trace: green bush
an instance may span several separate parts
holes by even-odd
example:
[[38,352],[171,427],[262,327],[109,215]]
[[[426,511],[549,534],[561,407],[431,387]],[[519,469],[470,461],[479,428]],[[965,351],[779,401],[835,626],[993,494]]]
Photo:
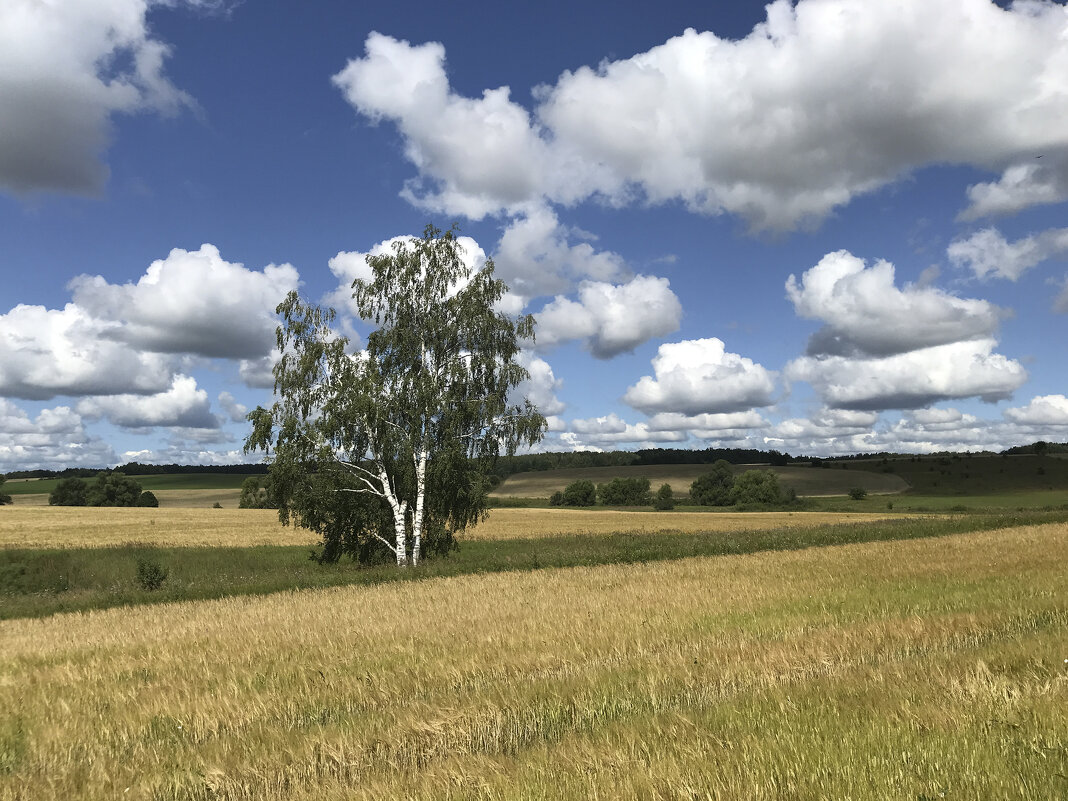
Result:
[[70,506],[87,506],[86,498],[88,487],[87,483],[81,478],[73,477],[60,480],[49,496],[49,505]]
[[655,509],[659,511],[665,511],[673,509],[675,505],[672,487],[667,483],[664,483],[658,490],[653,504]]
[[139,558],[137,564],[137,579],[138,583],[143,590],[150,591],[155,591],[159,589],[166,580],[169,574],[168,569],[162,566],[158,561],[147,558]]
[[867,491],[861,487],[852,487],[848,492],[849,497],[854,500],[864,500],[867,496]]
[[94,482],[88,486],[85,495],[85,505],[97,507],[130,507],[135,506],[142,493],[142,489],[139,483],[119,471],[110,471],[105,473],[98,474]]
[[721,506],[730,505],[732,501],[732,493],[735,481],[733,470],[730,464],[724,460],[718,460],[713,464],[710,472],[698,477],[691,485],[690,492],[691,502],[698,505]]
[[156,496],[150,491],[143,491],[138,498],[135,505],[139,507],[159,507],[159,502]]
[[782,493],[777,477],[773,472],[766,470],[750,470],[743,473],[735,479],[731,497],[735,505],[750,504],[779,504],[782,500]]
[[568,485],[563,492],[563,505],[570,506],[577,506],[581,507],[592,506],[596,503],[596,488],[592,482],[587,480],[578,480]]
[[245,479],[242,485],[237,508],[255,508],[259,509],[270,508],[278,508],[278,502],[273,491],[273,486],[270,476],[259,476],[253,475]]
[[564,495],[562,491],[556,491],[550,496],[549,501],[549,505],[554,507],[558,507],[564,505]]
[[597,497],[601,504],[611,506],[641,506],[650,504],[650,480],[642,477],[622,478],[618,477],[609,482],[598,485],[597,490]]

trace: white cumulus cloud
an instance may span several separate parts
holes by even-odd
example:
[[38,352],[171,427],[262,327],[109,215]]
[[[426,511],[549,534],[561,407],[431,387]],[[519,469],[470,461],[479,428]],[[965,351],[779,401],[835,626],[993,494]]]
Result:
[[958,298],[934,287],[913,285],[900,289],[895,286],[895,269],[891,263],[881,260],[868,267],[862,259],[842,250],[825,255],[818,264],[804,273],[800,282],[791,274],[786,284],[787,295],[799,316],[824,321],[827,325],[812,337],[808,349],[809,355],[861,356],[884,356],[961,341],[988,337],[997,327],[1002,314],[999,308],[983,300]]
[[672,412],[687,415],[730,413],[770,405],[774,388],[774,374],[748,358],[726,351],[723,341],[717,338],[710,338],[662,344],[652,362],[656,377],[644,376],[624,394],[624,402],[648,414]]
[[164,62],[171,48],[152,34],[145,18],[153,0],[75,0],[71,2],[45,2],[41,0],[5,0],[0,5],[0,133],[0,187],[19,192],[54,190],[88,193],[100,191],[109,172],[100,159],[110,136],[112,115],[149,109],[170,114],[192,102],[186,94],[176,88],[164,74]]
[[178,374],[169,390],[151,395],[135,395],[129,394],[87,398],[79,401],[76,408],[79,414],[90,419],[105,417],[116,425],[128,428],[141,428],[157,426],[214,429],[219,427],[219,420],[211,411],[207,391],[198,388],[195,378]]
[[671,290],[668,279],[651,276],[640,275],[621,285],[586,280],[580,283],[577,302],[560,295],[535,314],[537,324],[535,332],[537,348],[549,348],[566,341],[583,339],[591,354],[600,359],[607,359],[632,350],[647,340],[668,334],[678,329],[682,313],[681,303]]
[[789,380],[809,382],[827,405],[836,408],[864,410],[906,409],[924,407],[941,400],[975,397],[991,402],[1006,399],[1025,382],[1028,374],[1020,363],[993,352],[996,341],[988,338],[945,344],[882,357],[805,356],[789,363],[785,372]]
[[1040,162],[1032,159],[1025,163],[1016,163],[1006,168],[999,180],[992,182],[982,182],[969,187],[966,192],[970,203],[958,216],[960,220],[969,221],[987,217],[1014,214],[1032,206],[1056,203],[1068,198],[1068,156],[1062,152],[1059,158],[1051,154],[1047,161]]
[[275,340],[275,329],[278,323],[274,309],[288,292],[297,288],[299,281],[297,270],[289,264],[266,266],[261,273],[224,260],[215,246],[205,243],[196,252],[174,248],[165,259],[154,261],[136,284],[111,285],[101,276],[80,275],[69,282],[74,304],[95,318],[115,325],[109,335],[145,351],[194,354],[202,356],[241,359],[257,358],[268,352]]
[[960,269],[969,269],[978,280],[994,277],[1015,281],[1027,270],[1053,257],[1068,253],[1068,228],[1050,229],[1010,243],[995,228],[985,228],[967,237],[953,241],[946,251],[951,262]]
[[1018,424],[1035,427],[1063,427],[1068,426],[1068,397],[1062,394],[1054,394],[1034,397],[1026,406],[1006,409],[1004,414],[1007,419]]
[[34,420],[24,410],[8,400],[0,398],[0,472],[29,469],[62,469],[68,467],[100,467],[117,463],[116,455],[108,443],[86,433],[81,417],[67,406],[43,409]]
[[[366,39],[364,56],[352,61],[333,79],[351,105],[367,118],[395,123],[418,175],[405,188],[406,197],[426,207],[476,218],[541,201],[569,204],[594,196],[612,203],[681,201],[700,213],[737,213],[758,229],[787,229],[822,219],[835,208],[930,164],[967,164],[998,173],[1045,153],[1058,182],[1068,159],[1068,104],[1062,78],[1068,68],[1068,10],[1052,2],[1020,2],[1006,9],[986,0],[873,2],[861,0],[777,0],[767,6],[767,19],[740,41],[691,30],[632,57],[564,72],[553,85],[537,87],[531,111],[513,100],[508,86],[485,90],[480,98],[462,97],[450,87],[441,43],[415,45],[376,33]],[[997,206],[976,187],[972,206]],[[1033,197],[1001,202],[1002,207],[1043,200]],[[1044,182],[1036,176],[1016,184]]]

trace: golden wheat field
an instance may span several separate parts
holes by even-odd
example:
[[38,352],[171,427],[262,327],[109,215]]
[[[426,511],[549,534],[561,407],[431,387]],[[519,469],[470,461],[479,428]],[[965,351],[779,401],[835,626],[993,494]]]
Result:
[[1068,775],[1068,676],[1063,663],[1068,629],[1068,525],[1049,525],[939,538],[649,564],[510,573],[132,608],[0,622],[0,800],[101,799],[495,799],[1062,799]]
[[[317,536],[300,528],[281,526],[275,511],[183,507],[161,508],[113,508],[12,506],[0,507],[0,546],[35,548],[115,546],[133,542],[159,546],[233,546],[314,544]],[[464,539],[506,539],[584,535],[603,535],[620,532],[698,532],[751,530],[841,522],[860,522],[883,519],[889,515],[855,513],[785,512],[721,513],[582,511],[554,509],[492,509],[487,520],[464,535]]]

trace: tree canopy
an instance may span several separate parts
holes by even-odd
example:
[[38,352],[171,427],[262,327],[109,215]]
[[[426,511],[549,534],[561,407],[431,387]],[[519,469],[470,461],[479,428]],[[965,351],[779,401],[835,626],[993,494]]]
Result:
[[323,541],[322,559],[335,559],[344,553],[369,560],[386,547],[400,566],[419,563],[425,544],[446,550],[454,534],[479,521],[486,513],[486,473],[500,453],[513,454],[520,444],[538,442],[546,422],[529,400],[514,404],[508,397],[529,374],[517,361],[522,340],[533,338],[533,317],[510,318],[495,309],[508,287],[495,277],[491,259],[475,272],[465,265],[455,233],[427,226],[422,237],[396,241],[389,253],[366,258],[372,276],[353,282],[353,301],[360,318],[380,326],[367,337],[366,350],[358,352],[332,328],[335,312],[306,303],[293,292],[276,308],[283,321],[276,335],[281,356],[274,370],[276,400],[270,408],[259,407],[248,415],[253,427],[245,449],[268,451],[271,477],[281,519],[318,531]]
[[692,482],[690,490],[690,501],[699,505],[724,506],[733,503],[732,494],[735,478],[730,464],[724,460],[718,460],[712,466],[710,472],[703,474]]

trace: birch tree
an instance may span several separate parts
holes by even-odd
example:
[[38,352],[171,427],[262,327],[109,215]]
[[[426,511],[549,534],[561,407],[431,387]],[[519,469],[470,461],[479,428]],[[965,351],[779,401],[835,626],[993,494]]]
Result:
[[478,522],[486,514],[487,471],[500,453],[513,454],[519,445],[540,440],[546,421],[529,401],[509,404],[509,395],[529,375],[517,361],[521,340],[533,338],[533,317],[512,319],[495,310],[507,287],[495,277],[492,260],[475,272],[466,267],[454,232],[427,227],[422,237],[395,242],[390,253],[366,258],[372,277],[353,282],[353,302],[361,318],[378,326],[367,338],[365,351],[353,353],[348,339],[333,330],[334,311],[305,303],[293,292],[276,309],[283,319],[276,336],[281,356],[274,369],[276,402],[249,413],[253,427],[245,449],[268,451],[281,520],[316,530],[323,539],[322,559],[333,560],[345,552],[362,559],[385,547],[400,566],[420,564],[428,544],[436,551],[448,550],[454,534]]

